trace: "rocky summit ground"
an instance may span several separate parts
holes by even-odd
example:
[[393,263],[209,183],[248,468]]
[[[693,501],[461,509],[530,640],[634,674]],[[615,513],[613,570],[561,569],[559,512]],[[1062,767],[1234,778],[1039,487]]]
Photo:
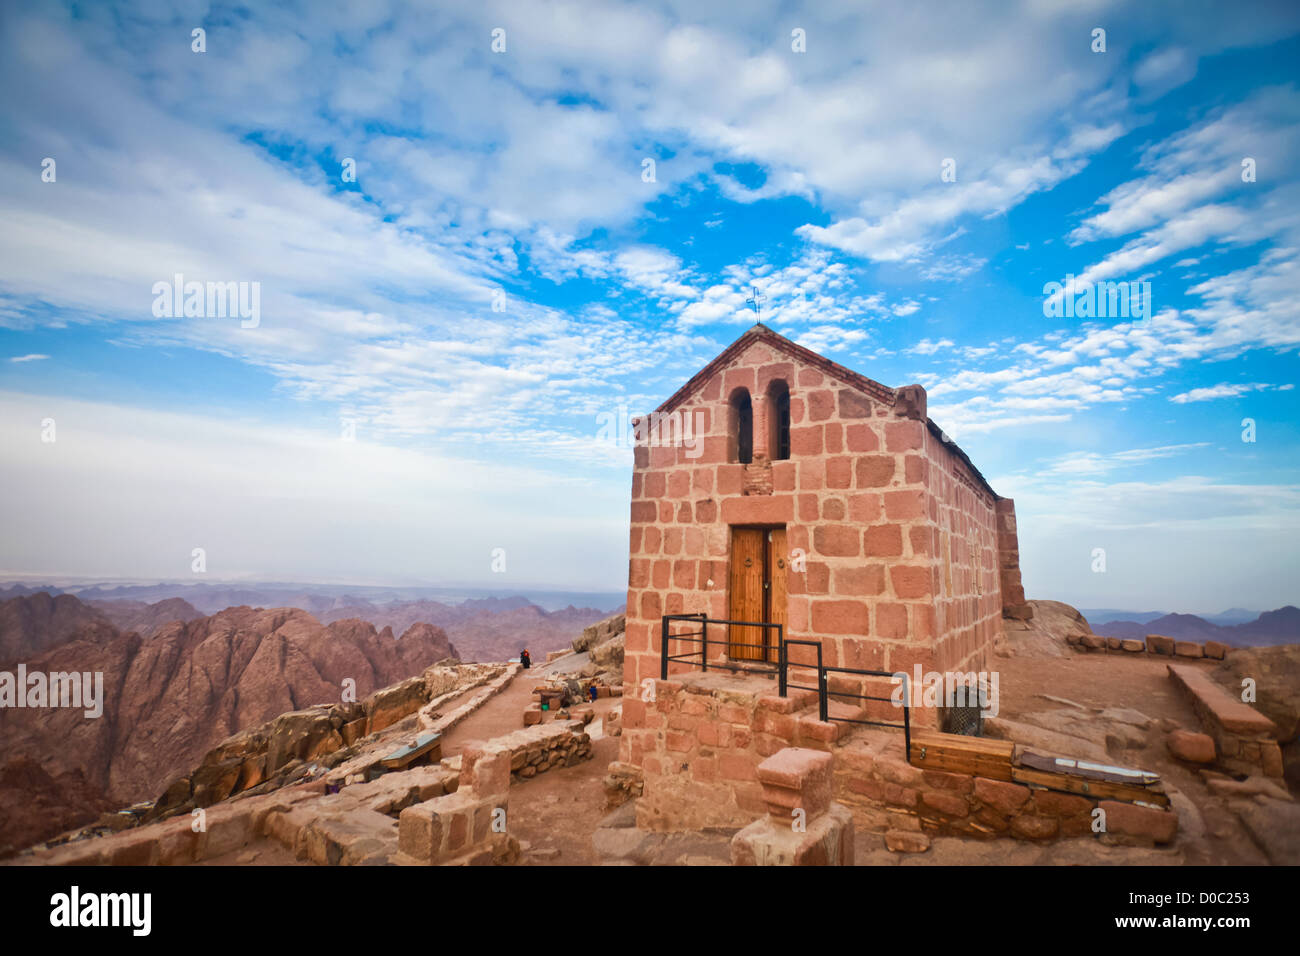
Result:
[[[1222,767],[1192,765],[1170,754],[1170,733],[1200,729],[1199,718],[1168,674],[1168,661],[1149,655],[1091,654],[1072,649],[1065,638],[1090,629],[1081,613],[1059,602],[1035,601],[1033,621],[1009,625],[991,664],[999,673],[998,713],[985,721],[984,734],[1032,745],[1035,749],[1160,773],[1180,820],[1175,843],[1157,848],[1112,845],[1091,837],[1040,843],[1010,839],[980,840],[935,836],[924,852],[896,852],[886,847],[883,834],[860,829],[854,834],[857,865],[1251,865],[1300,863],[1300,806],[1294,799],[1295,781],[1225,772]],[[636,829],[634,803],[609,810],[604,782],[607,765],[617,759],[618,739],[605,732],[622,700],[613,697],[596,700],[590,724],[591,758],[510,784],[510,831],[521,851],[514,861],[522,865],[728,865],[732,830],[654,834]],[[475,705],[442,735],[442,757],[455,759],[472,742],[498,739],[519,729],[535,687],[556,675],[616,676],[622,624],[592,627],[574,643],[575,651],[502,680],[489,696],[473,687],[439,705],[439,713],[451,713],[469,701]],[[1222,662],[1205,660],[1193,664],[1231,690],[1245,673],[1258,680],[1263,710],[1290,736],[1284,750],[1289,774],[1295,764],[1295,726],[1300,703],[1300,647],[1254,649]],[[301,865],[306,862],[271,839],[259,839],[203,861],[203,865]],[[391,728],[396,738],[411,731],[401,723]],[[382,734],[374,746],[389,746]]]

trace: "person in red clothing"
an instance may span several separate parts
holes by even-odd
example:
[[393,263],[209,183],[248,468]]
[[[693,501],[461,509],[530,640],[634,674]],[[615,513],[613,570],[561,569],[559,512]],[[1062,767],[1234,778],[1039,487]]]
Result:
[[528,669],[531,665],[531,658],[528,650],[525,649],[521,652],[520,659],[524,669]]

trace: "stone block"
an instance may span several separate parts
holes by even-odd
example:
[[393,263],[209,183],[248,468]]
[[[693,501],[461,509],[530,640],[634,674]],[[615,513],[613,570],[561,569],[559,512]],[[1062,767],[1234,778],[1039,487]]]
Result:
[[1146,635],[1146,645],[1148,653],[1166,656],[1173,656],[1175,652],[1175,643],[1174,639],[1170,637],[1152,634]]
[[795,828],[793,819],[780,823],[768,817],[761,819],[740,830],[731,840],[731,864],[739,866],[852,866],[854,858],[854,826],[852,813],[840,804],[831,804],[827,811],[815,819],[809,818],[802,832]]
[[974,796],[985,806],[1004,814],[1014,814],[1030,798],[1030,792],[1027,787],[1009,782],[992,780],[976,776],[974,784]]
[[1166,739],[1167,748],[1174,757],[1191,763],[1202,764],[1213,763],[1216,758],[1215,742],[1209,735],[1181,729],[1170,732]]
[[891,852],[904,853],[921,853],[927,851],[931,844],[929,836],[919,831],[912,831],[896,829],[885,832],[885,845]]
[[1106,832],[1132,838],[1141,843],[1167,844],[1175,838],[1178,828],[1178,817],[1173,811],[1114,801],[1100,801],[1099,806],[1105,812]]
[[810,820],[826,812],[830,805],[833,786],[833,759],[830,754],[805,748],[785,748],[758,764],[755,772],[762,787],[764,799],[772,816],[782,821],[791,821],[793,809],[802,808]]
[[1056,818],[1031,814],[1021,814],[1011,821],[1011,833],[1018,838],[1030,840],[1049,840],[1057,836],[1060,827],[1059,822]]

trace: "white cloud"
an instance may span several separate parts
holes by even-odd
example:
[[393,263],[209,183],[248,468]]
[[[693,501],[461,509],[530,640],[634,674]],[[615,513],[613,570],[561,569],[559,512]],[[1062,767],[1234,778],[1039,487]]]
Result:
[[1214,386],[1197,388],[1171,396],[1170,401],[1181,404],[1225,398],[1237,397],[1248,392],[1277,389],[1282,390],[1289,390],[1293,388],[1293,384],[1275,385],[1265,383],[1231,384],[1224,383]]

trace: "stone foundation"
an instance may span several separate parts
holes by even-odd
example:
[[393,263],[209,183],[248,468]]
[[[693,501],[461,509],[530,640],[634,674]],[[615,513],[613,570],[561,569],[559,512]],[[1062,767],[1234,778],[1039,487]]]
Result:
[[789,697],[778,697],[775,684],[765,679],[695,672],[670,681],[652,681],[654,700],[623,699],[623,739],[633,765],[642,768],[644,793],[638,803],[637,825],[647,830],[693,830],[708,827],[743,827],[765,812],[765,805],[757,774],[758,763],[789,746],[828,751],[840,732],[840,725],[817,720],[815,693],[792,689]]

